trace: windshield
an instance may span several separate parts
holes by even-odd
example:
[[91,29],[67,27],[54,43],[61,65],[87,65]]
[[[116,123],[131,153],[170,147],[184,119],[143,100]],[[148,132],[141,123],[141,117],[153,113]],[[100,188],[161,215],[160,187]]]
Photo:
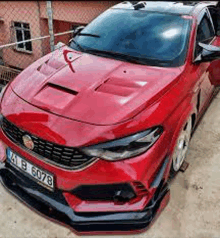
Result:
[[[148,65],[172,67],[183,65],[185,60],[187,50],[188,40],[190,29],[190,20],[182,18],[181,16],[164,13],[153,12],[116,9],[111,9],[104,12],[81,31],[82,34],[77,35],[74,40],[76,41],[70,44],[70,47],[79,50],[78,44],[83,49],[89,53],[93,53],[97,50],[96,54],[103,52],[102,56],[129,61],[127,56],[134,58],[140,59]],[[123,53],[127,57],[123,58]],[[111,55],[107,53],[111,51]],[[112,54],[114,51],[116,55]]]

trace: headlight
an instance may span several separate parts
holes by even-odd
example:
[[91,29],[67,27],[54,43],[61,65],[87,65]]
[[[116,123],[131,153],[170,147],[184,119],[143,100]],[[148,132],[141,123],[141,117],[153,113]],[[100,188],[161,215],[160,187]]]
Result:
[[160,126],[158,126],[136,134],[112,141],[111,141],[104,143],[99,144],[92,146],[81,148],[82,152],[90,156],[93,156],[101,158],[108,160],[113,161],[124,159],[125,159],[136,156],[148,150],[158,139],[162,133],[164,129]]

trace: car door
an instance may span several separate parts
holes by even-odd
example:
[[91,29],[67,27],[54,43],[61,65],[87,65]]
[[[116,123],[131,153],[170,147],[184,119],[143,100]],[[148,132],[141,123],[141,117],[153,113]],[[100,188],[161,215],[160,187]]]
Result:
[[[206,44],[212,44],[215,40],[215,32],[213,24],[208,11],[207,9],[203,9],[201,13],[199,15],[197,21],[197,25],[196,38],[194,50],[194,58],[195,62],[202,52],[202,48],[200,47],[198,43],[200,42]],[[202,109],[209,97],[212,91],[214,86],[211,84],[210,79],[210,67],[211,63],[209,62],[201,62],[199,63],[195,63],[195,71],[198,82],[194,91],[198,90],[199,92],[199,111]]]

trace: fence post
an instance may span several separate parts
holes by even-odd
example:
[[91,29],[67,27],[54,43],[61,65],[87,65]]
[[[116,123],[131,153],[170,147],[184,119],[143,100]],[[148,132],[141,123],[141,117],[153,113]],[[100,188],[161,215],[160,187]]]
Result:
[[51,1],[47,1],[47,12],[48,20],[48,24],[50,39],[50,44],[51,52],[53,52],[55,48],[54,45],[54,39],[53,24],[53,14]]

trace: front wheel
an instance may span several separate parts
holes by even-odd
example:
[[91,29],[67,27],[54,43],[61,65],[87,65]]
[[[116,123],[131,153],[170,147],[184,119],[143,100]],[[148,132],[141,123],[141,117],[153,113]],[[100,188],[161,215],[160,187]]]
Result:
[[171,174],[176,174],[179,170],[184,161],[185,160],[189,145],[190,137],[191,139],[192,123],[192,118],[190,117],[186,123],[184,127],[180,133],[175,146],[172,158]]

